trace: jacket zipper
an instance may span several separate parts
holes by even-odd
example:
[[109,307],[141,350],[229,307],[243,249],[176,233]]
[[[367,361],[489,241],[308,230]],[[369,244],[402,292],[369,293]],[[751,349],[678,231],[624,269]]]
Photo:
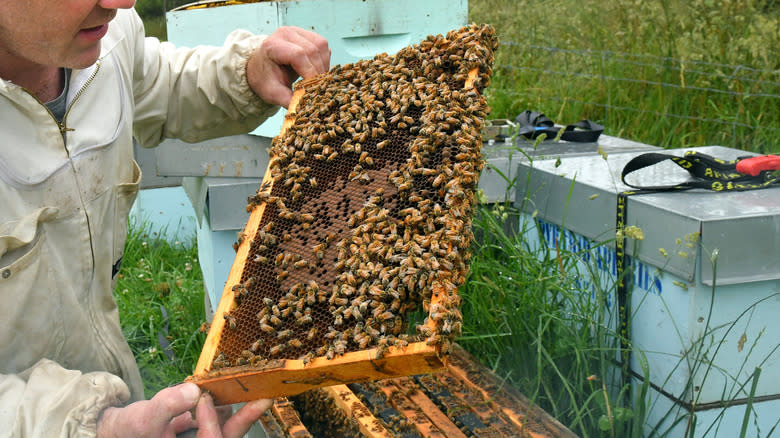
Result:
[[[116,351],[120,348],[102,333],[104,329],[103,325],[104,321],[98,317],[95,311],[94,302],[89,305],[89,312],[93,331],[98,341],[106,347],[103,351],[108,362],[106,364],[107,368],[113,366],[114,370],[124,376],[126,374],[130,377],[131,373],[127,373],[127,371],[117,356]],[[62,118],[62,121],[58,123],[64,142],[66,131],[75,131],[75,128],[69,128],[66,123],[68,115],[73,107],[97,75],[100,69],[101,61],[98,59],[95,64],[96,68],[81,88],[77,92]],[[95,256],[92,227],[90,219],[86,212],[86,207],[84,208],[88,232],[90,239],[90,249],[92,253],[93,266],[93,277],[95,274]],[[91,302],[94,298],[94,294],[90,294]]]
[[63,116],[62,121],[58,121],[56,117],[45,103],[40,100],[36,95],[25,88],[22,88],[42,105],[47,111],[57,125],[63,137],[63,142],[65,139],[64,137],[66,132],[75,130],[76,129],[67,127],[66,122],[67,117],[71,109],[80,97],[95,78],[100,69],[101,62],[98,59],[95,64],[96,68],[81,88],[79,89],[70,105],[66,108],[66,112]]
[[89,86],[96,76],[100,69],[101,63],[98,59],[95,64],[96,68],[84,84],[78,91],[74,97],[72,102],[68,106],[64,115],[63,116],[62,121],[58,122],[58,124],[60,131],[63,135],[68,131],[74,131],[74,128],[67,127],[66,121],[71,109],[79,99],[86,89]]

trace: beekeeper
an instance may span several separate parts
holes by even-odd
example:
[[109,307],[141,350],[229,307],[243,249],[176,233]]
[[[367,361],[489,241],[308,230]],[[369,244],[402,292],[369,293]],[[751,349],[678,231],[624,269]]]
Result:
[[168,436],[197,427],[199,436],[241,436],[270,404],[267,399],[248,404],[222,424],[223,414],[195,384],[187,383],[160,391],[150,400],[145,400],[138,368],[122,334],[112,293],[124,250],[128,212],[138,191],[141,174],[132,154],[132,137],[145,146],[154,146],[168,136],[193,141],[249,131],[290,101],[292,80],[327,71],[331,54],[324,38],[302,29],[285,27],[266,37],[235,30],[221,47],[180,48],[145,37],[142,22],[132,8],[134,0],[1,0],[0,13],[0,324],[0,436],[64,437],[69,436]]

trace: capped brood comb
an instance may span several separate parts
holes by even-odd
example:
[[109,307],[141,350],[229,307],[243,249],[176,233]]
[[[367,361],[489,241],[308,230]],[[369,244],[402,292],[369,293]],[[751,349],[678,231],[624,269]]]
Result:
[[[488,108],[480,92],[488,85],[497,40],[491,27],[471,25],[443,36],[432,36],[391,56],[382,53],[373,59],[335,67],[330,72],[298,84],[280,135],[272,143],[270,164],[258,193],[249,200],[250,219],[239,238],[236,258],[192,380],[208,390],[222,403],[295,394],[319,386],[438,370],[461,324],[457,289],[467,274],[474,193],[482,166],[480,132]],[[408,314],[422,306],[428,318],[409,336]]]

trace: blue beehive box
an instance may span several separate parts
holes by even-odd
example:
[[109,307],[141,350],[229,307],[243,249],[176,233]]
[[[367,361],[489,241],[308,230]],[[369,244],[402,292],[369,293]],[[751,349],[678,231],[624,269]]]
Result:
[[[635,353],[630,365],[634,386],[647,379],[650,385],[646,436],[683,436],[690,420],[695,422],[695,436],[739,436],[756,368],[762,368],[748,420],[748,436],[763,436],[777,424],[780,407],[780,284],[780,187],[742,192],[687,191],[644,194],[629,197],[627,224],[641,228],[644,240],[629,240],[628,253],[633,255],[628,275],[634,280],[630,296],[631,316],[630,343],[647,358],[649,373],[645,376]],[[581,283],[586,289],[590,281],[614,285],[618,274],[614,245],[601,243],[615,238],[617,193],[632,189],[621,182],[620,173],[627,162],[641,152],[622,152],[605,154],[558,154],[553,150],[548,156],[522,162],[517,169],[517,203],[525,207],[523,219],[535,225],[527,237],[533,244],[581,252]],[[668,161],[628,177],[639,185],[668,185],[688,179],[688,173]],[[725,160],[747,155],[744,151],[714,146],[693,149]],[[614,288],[606,298],[613,311],[605,324],[617,328]],[[682,156],[683,150],[665,151]],[[593,271],[598,278],[587,277]]]

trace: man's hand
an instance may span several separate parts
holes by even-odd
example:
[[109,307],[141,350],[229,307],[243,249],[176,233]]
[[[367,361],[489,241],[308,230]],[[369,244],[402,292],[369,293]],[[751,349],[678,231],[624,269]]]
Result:
[[329,70],[330,58],[330,50],[327,42],[321,35],[296,27],[280,27],[263,41],[262,45],[251,55],[248,61],[246,71],[248,83],[255,93],[265,102],[280,105],[286,108],[292,97],[291,85],[299,77],[306,79]]
[[[230,406],[215,408],[210,396],[201,393],[200,389],[194,383],[186,383],[175,387],[167,388],[159,392],[150,400],[133,403],[123,408],[108,408],[102,413],[97,426],[97,436],[101,438],[138,437],[168,437],[173,438],[178,434],[191,429],[198,429],[198,437],[210,438],[225,437],[230,438],[243,436],[248,430],[272,404],[272,400],[260,400],[248,403],[232,416]],[[195,417],[189,412],[197,406]]]
[[233,415],[224,422],[220,420],[221,414],[216,411],[224,407],[215,409],[211,396],[205,392],[201,397],[197,405],[196,416],[198,424],[197,438],[239,438],[244,436],[250,428],[273,403],[270,399],[257,400],[246,404]]

